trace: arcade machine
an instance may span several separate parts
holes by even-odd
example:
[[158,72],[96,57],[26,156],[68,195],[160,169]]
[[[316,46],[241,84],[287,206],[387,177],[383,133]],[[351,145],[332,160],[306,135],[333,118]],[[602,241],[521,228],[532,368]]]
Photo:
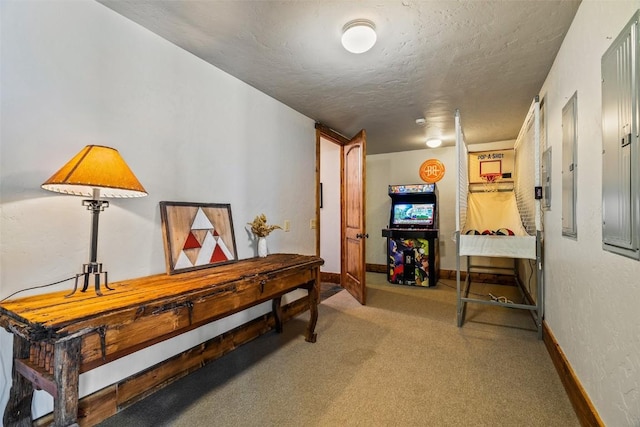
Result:
[[439,253],[438,236],[439,230],[437,192],[436,184],[389,185],[389,195],[391,199],[391,211],[388,229],[382,230],[382,236],[387,238],[388,279],[390,283],[415,286],[432,287],[436,285],[439,277]]

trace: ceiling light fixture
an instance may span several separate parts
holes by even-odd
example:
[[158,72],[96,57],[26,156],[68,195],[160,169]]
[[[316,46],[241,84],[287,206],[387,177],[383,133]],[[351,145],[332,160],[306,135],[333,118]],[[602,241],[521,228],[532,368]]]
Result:
[[349,22],[343,27],[342,44],[347,51],[357,54],[363,53],[371,49],[374,45],[376,43],[377,37],[375,30],[375,25],[371,21],[364,19],[357,19]]
[[442,142],[440,139],[431,138],[426,141],[426,145],[431,148],[436,148],[440,146],[441,146]]

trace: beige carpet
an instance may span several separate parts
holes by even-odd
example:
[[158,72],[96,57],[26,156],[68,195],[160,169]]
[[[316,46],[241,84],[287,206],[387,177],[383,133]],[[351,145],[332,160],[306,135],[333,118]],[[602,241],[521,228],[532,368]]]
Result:
[[[317,328],[318,340],[314,345],[303,340],[307,313],[284,324],[284,334],[269,333],[138,403],[104,422],[104,426],[496,426],[579,426],[578,422],[542,341],[538,340],[532,320],[526,311],[476,305],[468,305],[467,321],[461,329],[455,324],[455,281],[446,281],[433,289],[419,288],[388,284],[382,274],[368,273],[368,306],[361,306],[343,291],[322,302]],[[510,287],[479,285],[473,292],[504,295]],[[515,300],[514,294],[505,295]]]

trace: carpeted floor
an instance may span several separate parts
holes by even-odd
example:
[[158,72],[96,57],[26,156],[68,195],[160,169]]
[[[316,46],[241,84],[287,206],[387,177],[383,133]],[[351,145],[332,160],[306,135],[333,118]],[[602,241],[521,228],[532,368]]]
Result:
[[[476,426],[579,426],[578,422],[542,341],[538,340],[532,320],[526,311],[476,305],[468,305],[467,321],[461,329],[455,323],[455,281],[446,281],[430,289],[387,284],[384,274],[367,273],[368,305],[362,307],[346,292],[339,292],[322,301],[317,328],[318,340],[313,345],[303,340],[308,312],[286,323],[282,334],[268,333],[104,421],[101,426]],[[515,301],[514,287],[483,285],[473,289],[475,293],[504,295]]]

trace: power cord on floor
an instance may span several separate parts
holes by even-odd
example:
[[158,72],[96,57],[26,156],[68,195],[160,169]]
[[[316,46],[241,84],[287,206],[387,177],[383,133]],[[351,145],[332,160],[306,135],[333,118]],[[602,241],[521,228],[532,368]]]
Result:
[[527,285],[529,293],[530,295],[531,293],[531,281],[535,267],[535,260],[533,260],[529,259],[529,263],[530,271],[529,277],[527,281]]
[[497,297],[490,293],[489,292],[489,297],[494,301],[502,303],[506,303],[513,304],[514,302],[503,296],[501,296]]
[[[457,290],[457,287],[449,285],[441,281],[438,281],[437,284],[445,286],[455,290]],[[475,296],[482,297],[488,297],[490,296],[486,294],[482,294],[469,291],[468,293]]]
[[[515,303],[511,300],[503,296],[499,296],[497,297],[492,294],[493,293],[486,294],[482,294],[469,291],[468,293],[475,296],[480,297],[489,298],[494,301],[502,303],[507,303],[512,304]],[[457,287],[452,286],[445,283],[441,281],[438,281],[437,283],[444,286],[457,290]]]

